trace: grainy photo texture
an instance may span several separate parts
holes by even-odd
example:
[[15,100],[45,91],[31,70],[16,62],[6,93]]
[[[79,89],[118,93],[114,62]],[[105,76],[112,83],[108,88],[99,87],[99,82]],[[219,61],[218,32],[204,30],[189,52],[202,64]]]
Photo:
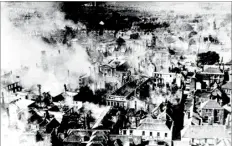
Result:
[[1,2],[1,140],[1,146],[231,146],[231,108],[232,87],[231,30],[231,2],[225,2],[132,2],[118,2]]

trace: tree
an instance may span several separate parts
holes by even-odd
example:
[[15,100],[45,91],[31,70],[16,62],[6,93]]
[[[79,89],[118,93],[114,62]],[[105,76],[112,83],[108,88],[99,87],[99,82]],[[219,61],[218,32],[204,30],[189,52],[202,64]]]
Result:
[[79,93],[75,96],[74,97],[74,101],[78,101],[87,102],[85,101],[93,102],[93,91],[87,86],[83,86],[82,88],[81,86]]
[[43,101],[46,106],[50,106],[52,102],[51,103],[51,98],[52,98],[49,92],[44,92],[43,95],[44,98]]
[[219,58],[220,58],[219,54],[213,51],[209,51],[207,52],[206,52],[198,54],[197,65],[198,67],[202,65],[212,65],[218,62],[219,62]]
[[125,44],[125,40],[123,38],[119,37],[116,41],[117,45],[120,47]]
[[94,101],[92,102],[99,104],[105,104],[104,96],[107,92],[107,90],[103,89],[99,89],[97,90],[96,91],[93,99]]
[[139,37],[139,33],[135,33],[130,35],[130,39],[139,39],[140,35]]
[[44,140],[42,134],[38,131],[37,131],[35,136],[36,138],[36,142],[43,141]]

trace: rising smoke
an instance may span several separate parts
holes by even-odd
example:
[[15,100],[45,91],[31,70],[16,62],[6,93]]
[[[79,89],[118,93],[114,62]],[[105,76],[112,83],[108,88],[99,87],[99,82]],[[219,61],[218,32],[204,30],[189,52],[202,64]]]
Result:
[[[60,6],[59,3],[47,2],[22,2],[24,3],[17,2],[11,3],[2,3],[1,7],[2,29],[1,36],[2,34],[1,54],[2,62],[1,66],[2,70],[16,72],[14,71],[19,70],[24,66],[28,67],[29,71],[25,74],[20,75],[23,86],[29,89],[32,85],[41,84],[42,88],[48,87],[54,94],[62,91],[64,83],[71,82],[74,88],[77,84],[77,76],[85,73],[89,73],[90,62],[88,60],[88,56],[84,49],[76,42],[74,42],[71,48],[59,41],[56,45],[46,44],[41,38],[51,35],[56,35],[55,33],[63,29],[67,26],[74,29],[77,29],[77,25],[70,21],[64,19],[64,14],[59,11]],[[47,57],[42,58],[41,51],[45,51]],[[48,68],[45,72],[42,68],[45,64]],[[58,35],[56,39],[61,39],[58,37],[64,37]]]

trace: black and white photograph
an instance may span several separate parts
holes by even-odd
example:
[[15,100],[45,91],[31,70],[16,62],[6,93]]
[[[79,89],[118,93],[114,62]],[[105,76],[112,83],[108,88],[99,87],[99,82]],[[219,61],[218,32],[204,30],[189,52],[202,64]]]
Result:
[[17,2],[0,2],[1,8],[1,81],[0,99],[1,103],[1,146],[232,146],[231,137],[232,69],[231,32],[232,2],[185,2],[169,1],[165,2],[151,1],[72,1],[68,2],[60,1],[19,1]]

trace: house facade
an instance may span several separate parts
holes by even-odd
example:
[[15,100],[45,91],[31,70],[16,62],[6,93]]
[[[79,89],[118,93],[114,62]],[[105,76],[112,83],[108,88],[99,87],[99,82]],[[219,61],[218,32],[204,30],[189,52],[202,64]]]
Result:
[[122,129],[120,132],[121,135],[134,136],[140,136],[145,140],[151,140],[164,141],[170,144],[171,146],[172,136],[172,127],[170,130],[167,126],[165,122],[165,121],[157,119],[153,119],[150,115],[146,118],[141,120],[139,125],[137,128],[129,129]]
[[232,98],[231,99],[232,95],[232,82],[227,82],[226,84],[222,86],[223,91],[227,94],[228,98],[229,96],[231,100]]
[[225,119],[224,116],[224,108],[215,100],[209,99],[209,100],[204,102],[204,103],[201,104],[199,112],[201,116],[203,119],[203,123],[207,123],[211,124],[211,125],[216,123],[219,124],[224,124]]
[[221,139],[230,139],[231,137],[230,132],[229,134],[228,129],[225,128],[224,125],[191,125],[185,129],[182,134],[181,143],[187,146],[205,145],[213,146],[217,146]]
[[203,66],[203,71],[199,74],[202,75],[203,80],[206,84],[207,88],[211,88],[212,86],[215,82],[218,83],[222,82],[224,78],[224,74],[222,70],[219,67],[215,66],[217,67],[211,66],[205,66],[204,68]]
[[123,97],[115,96],[110,96],[106,98],[106,105],[109,106],[121,107],[125,107],[126,105],[127,100]]

